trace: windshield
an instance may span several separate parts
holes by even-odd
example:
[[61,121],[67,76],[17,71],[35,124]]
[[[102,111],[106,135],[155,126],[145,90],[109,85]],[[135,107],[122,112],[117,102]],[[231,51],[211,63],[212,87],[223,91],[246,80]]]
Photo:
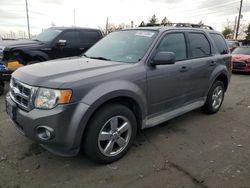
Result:
[[250,55],[250,47],[246,47],[242,48],[243,47],[239,47],[235,49],[232,53],[233,54],[249,55]]
[[62,31],[60,30],[50,29],[48,29],[44,31],[38,35],[35,39],[36,40],[43,42],[49,42],[56,38]]
[[156,36],[157,32],[156,31],[146,30],[128,30],[124,31],[114,32],[106,36],[106,37],[96,44],[85,53],[85,56],[90,58],[114,61],[129,63],[135,63],[141,60],[150,46]]

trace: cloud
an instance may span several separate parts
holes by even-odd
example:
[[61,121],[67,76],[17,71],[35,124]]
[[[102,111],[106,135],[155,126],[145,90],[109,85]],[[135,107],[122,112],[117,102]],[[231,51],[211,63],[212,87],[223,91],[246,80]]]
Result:
[[184,1],[186,0],[174,0],[176,1],[170,0],[149,0],[152,2],[161,2],[170,4],[174,4],[179,3]]
[[[211,0],[207,1],[200,1],[197,5],[197,9],[196,13],[199,14],[199,13],[203,13],[203,15],[210,14],[221,16],[233,15],[233,14],[237,15],[238,14],[238,10],[240,5],[240,1],[232,0],[220,0],[218,3],[218,0]],[[242,12],[250,12],[250,1],[243,1],[243,5]]]
[[46,5],[50,4],[59,5],[63,5],[64,4],[64,0],[39,0],[37,1],[44,4],[48,4]]

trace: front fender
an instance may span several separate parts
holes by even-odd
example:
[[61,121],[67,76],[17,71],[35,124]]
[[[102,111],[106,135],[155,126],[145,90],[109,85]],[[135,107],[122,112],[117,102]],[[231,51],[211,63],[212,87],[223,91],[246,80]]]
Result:
[[141,88],[134,83],[126,81],[120,80],[114,80],[116,81],[111,81],[104,83],[101,84],[91,90],[82,98],[81,102],[82,102],[91,106],[91,108],[96,109],[104,103],[109,100],[119,97],[128,97],[134,100],[139,106],[142,112],[142,117],[145,117],[147,113],[146,108],[147,110],[147,105],[145,93]]
[[117,81],[117,80],[101,84],[91,90],[84,96],[80,102],[88,105],[89,107],[87,111],[83,115],[82,119],[77,131],[78,135],[75,141],[76,143],[74,144],[79,145],[82,139],[83,134],[88,122],[91,117],[100,106],[106,102],[112,99],[119,97],[128,97],[132,99],[138,104],[141,111],[141,115],[142,119],[145,119],[147,111],[147,108],[146,97],[142,89],[135,84],[130,82],[124,81]]
[[27,49],[23,50],[23,53],[27,55],[32,59],[37,58],[35,57],[40,57],[44,59],[45,60],[49,60],[50,59],[48,55],[45,53],[41,51],[37,50],[25,50]]

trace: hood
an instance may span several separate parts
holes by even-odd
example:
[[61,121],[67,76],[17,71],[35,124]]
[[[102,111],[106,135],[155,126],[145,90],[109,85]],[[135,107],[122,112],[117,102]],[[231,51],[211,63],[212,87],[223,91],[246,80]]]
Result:
[[66,59],[61,59],[39,63],[23,67],[15,71],[12,75],[15,79],[19,80],[29,85],[35,86],[56,88],[60,88],[64,84],[73,84],[78,81],[106,74],[128,68],[128,67],[132,66],[131,64],[116,62],[109,61],[97,60],[86,58],[70,58]]
[[250,63],[250,55],[242,55],[234,54],[236,55],[232,55],[232,60],[235,61],[244,61],[249,60]]
[[33,40],[16,40],[12,41],[8,41],[4,42],[4,46],[6,46],[5,50],[6,49],[19,48],[19,47],[23,48],[24,47],[30,47],[39,46],[43,44],[42,42]]

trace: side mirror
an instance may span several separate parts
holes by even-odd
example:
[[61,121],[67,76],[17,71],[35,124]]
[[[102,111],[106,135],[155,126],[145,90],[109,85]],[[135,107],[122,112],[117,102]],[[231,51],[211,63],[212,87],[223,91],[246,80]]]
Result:
[[169,52],[161,51],[157,53],[153,59],[151,65],[159,65],[174,64],[175,62],[175,54],[173,52]]
[[65,40],[59,40],[56,45],[59,47],[63,47],[66,46],[67,41]]

